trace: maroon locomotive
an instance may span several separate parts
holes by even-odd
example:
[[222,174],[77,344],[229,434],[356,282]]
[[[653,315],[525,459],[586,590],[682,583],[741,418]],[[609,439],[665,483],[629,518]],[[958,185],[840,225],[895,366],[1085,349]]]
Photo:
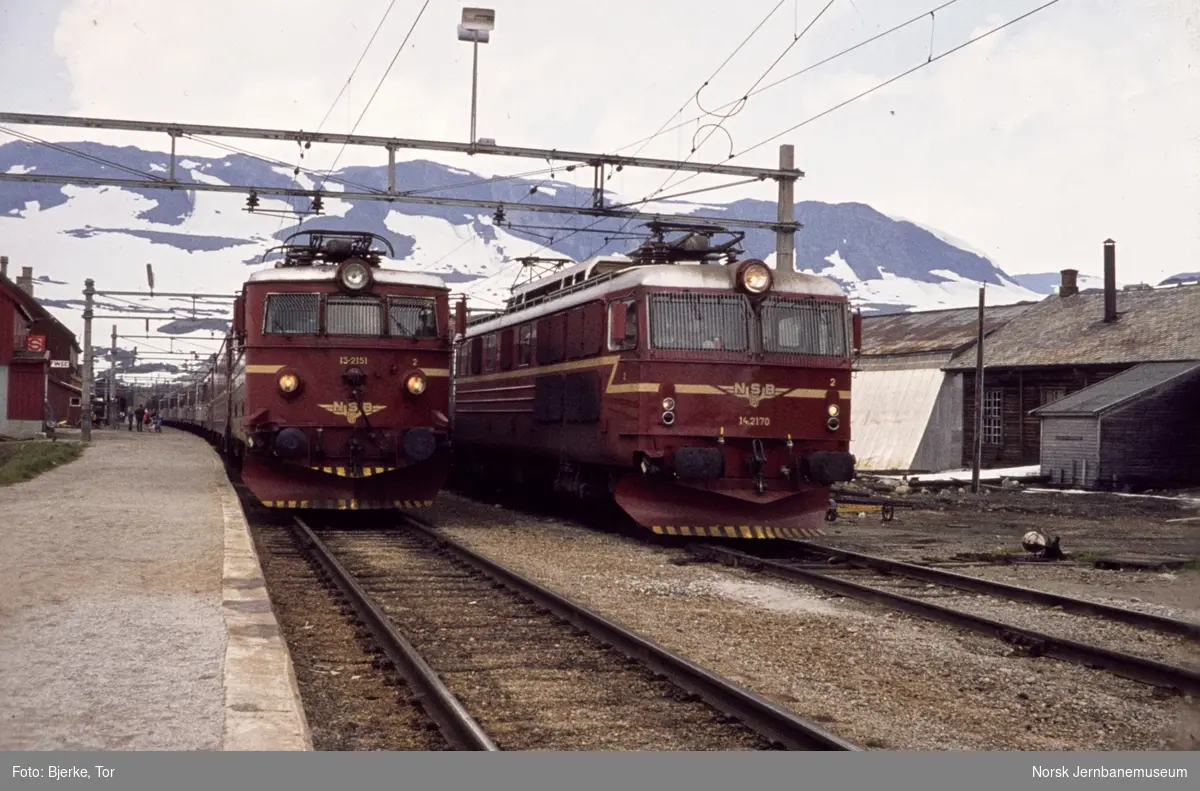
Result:
[[628,256],[603,256],[566,267],[514,289],[505,311],[458,322],[465,335],[458,353],[453,411],[455,464],[464,473],[505,485],[536,484],[585,498],[612,499],[641,526],[661,534],[739,538],[793,538],[820,534],[829,508],[831,484],[854,478],[854,458],[849,452],[851,365],[862,327],[839,286],[828,278],[772,269],[760,260],[736,261],[736,242],[711,246],[712,229],[696,228],[680,241],[664,242],[661,225],[654,240]]
[[240,470],[243,482],[264,505],[277,508],[366,509],[431,506],[449,471],[449,370],[452,348],[448,290],[442,279],[426,274],[383,269],[378,241],[392,251],[387,241],[371,233],[309,230],[292,235],[281,248],[284,257],[275,267],[252,273],[235,303],[232,332],[205,378],[174,393],[167,410],[167,420],[206,433]]

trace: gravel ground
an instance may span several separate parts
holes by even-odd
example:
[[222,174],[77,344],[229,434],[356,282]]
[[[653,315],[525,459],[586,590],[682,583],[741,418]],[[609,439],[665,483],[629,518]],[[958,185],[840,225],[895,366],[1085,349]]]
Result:
[[398,533],[342,533],[322,535],[338,558],[374,598],[502,750],[768,750],[770,744],[741,724],[725,722],[722,715],[701,702],[685,700],[681,691],[585,633],[580,632],[474,571],[466,571],[413,536]]
[[278,622],[288,642],[315,750],[339,751],[369,750],[416,751],[444,750],[449,748],[424,713],[401,699],[408,691],[404,685],[391,685],[386,674],[371,667],[373,658],[356,637],[356,625],[340,614],[341,606],[328,588],[322,585],[311,565],[299,553],[289,531],[277,525],[263,523],[261,509],[247,508],[247,514]]
[[824,572],[830,576],[999,621],[1092,645],[1193,669],[1200,669],[1200,652],[1196,643],[1184,638],[1105,619],[1066,612],[1054,608],[1029,604],[983,595],[967,593],[930,583],[864,571],[855,570]]
[[1038,589],[1172,618],[1200,622],[1200,571],[1147,572],[1099,570],[1091,567],[1056,564],[1049,566],[1028,564],[1016,565],[954,568],[957,573]]
[[800,714],[824,723],[834,732],[863,746],[896,749],[1130,750],[1195,748],[1200,744],[1194,703],[1161,695],[1149,687],[1065,662],[1016,656],[999,641],[823,593],[802,585],[768,583],[748,572],[705,565],[674,565],[687,557],[682,550],[656,547],[547,518],[522,514],[447,494],[440,500],[435,522],[447,533],[480,552]]
[[222,674],[226,637],[221,605],[223,518],[218,491],[223,472],[201,439],[165,429],[162,435],[98,430],[79,461],[0,491],[4,549],[0,554],[0,575],[5,589],[0,602],[0,750],[208,750],[221,748],[225,701]]

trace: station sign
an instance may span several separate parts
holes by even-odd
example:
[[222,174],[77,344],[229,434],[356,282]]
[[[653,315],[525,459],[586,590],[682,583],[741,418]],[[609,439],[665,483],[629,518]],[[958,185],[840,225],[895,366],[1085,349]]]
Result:
[[70,360],[51,360],[50,365],[51,368],[60,368],[64,369],[70,367]]
[[462,26],[465,30],[480,32],[493,30],[495,26],[495,11],[492,9],[466,7],[462,10]]
[[25,351],[39,353],[46,351],[46,336],[42,335],[28,335],[25,341]]

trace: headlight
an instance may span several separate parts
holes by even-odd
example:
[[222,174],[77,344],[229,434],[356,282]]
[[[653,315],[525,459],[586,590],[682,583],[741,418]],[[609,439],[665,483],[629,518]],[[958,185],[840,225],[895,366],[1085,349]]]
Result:
[[369,268],[363,263],[355,261],[346,264],[343,268],[341,274],[341,282],[346,288],[354,291],[358,291],[367,287],[371,280],[371,274]]
[[762,262],[753,262],[746,266],[741,273],[741,279],[743,287],[752,294],[761,294],[768,290],[771,284],[771,270]]
[[423,393],[426,387],[426,379],[420,374],[411,374],[406,379],[406,387],[409,392],[414,395],[419,395]]
[[662,409],[665,411],[671,411],[675,409],[676,403],[674,399],[670,397],[665,397],[662,402]]
[[290,373],[285,373],[279,376],[277,383],[280,391],[286,394],[290,394],[294,393],[298,390],[300,382],[297,375]]
[[827,411],[830,417],[837,417],[840,413],[840,407],[836,404],[829,404]]

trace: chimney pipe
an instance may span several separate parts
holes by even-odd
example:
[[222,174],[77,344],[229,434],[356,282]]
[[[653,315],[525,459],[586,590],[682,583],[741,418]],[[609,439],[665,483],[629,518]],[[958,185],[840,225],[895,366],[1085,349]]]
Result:
[[1104,241],[1104,303],[1105,309],[1104,322],[1110,322],[1117,321],[1116,280],[1115,242],[1111,238]]
[[21,275],[16,279],[16,284],[21,290],[25,291],[28,295],[33,296],[33,282],[32,267],[22,267]]
[[1061,283],[1059,291],[1059,296],[1064,298],[1078,294],[1079,290],[1077,284],[1077,279],[1078,271],[1073,269],[1065,269],[1060,271],[1061,279]]
[[7,277],[7,272],[9,261],[8,256],[0,256],[0,277]]

